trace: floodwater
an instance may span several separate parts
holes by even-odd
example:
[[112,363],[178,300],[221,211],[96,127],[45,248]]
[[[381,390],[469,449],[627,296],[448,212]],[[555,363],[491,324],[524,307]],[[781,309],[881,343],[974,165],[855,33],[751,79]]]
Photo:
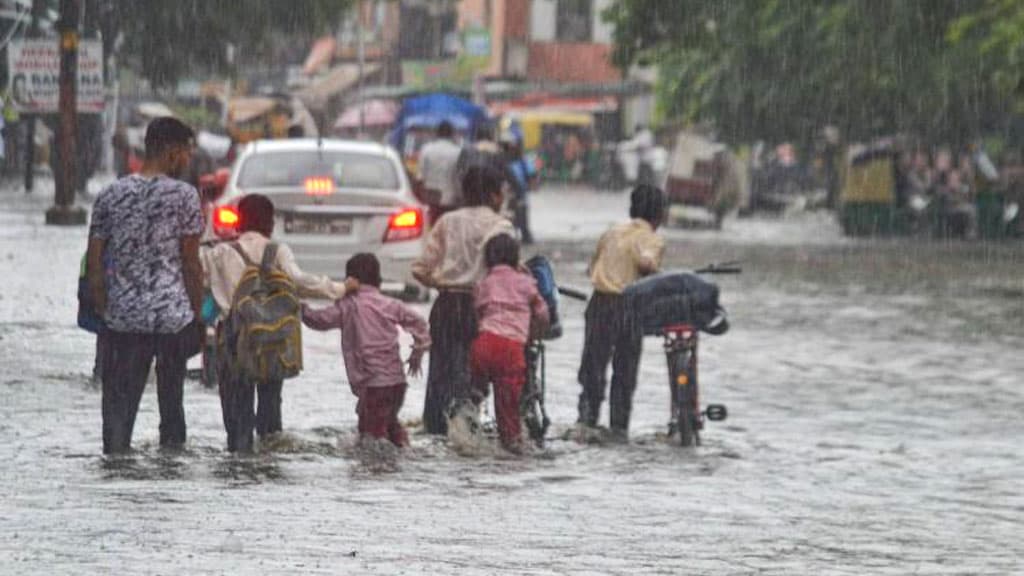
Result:
[[[186,386],[189,448],[179,454],[158,451],[155,392],[148,389],[137,424],[134,455],[108,459],[100,455],[100,394],[89,383],[92,340],[74,327],[74,281],[86,231],[42,227],[39,200],[23,200],[3,191],[0,230],[0,574],[152,573],[495,574],[1009,574],[1024,572],[1024,386],[1024,282],[1022,245],[844,240],[826,216],[812,215],[781,222],[731,222],[724,233],[668,231],[670,268],[740,259],[744,275],[719,279],[734,329],[702,341],[702,381],[705,400],[729,405],[729,421],[709,424],[700,449],[681,449],[660,439],[668,417],[667,378],[657,339],[646,342],[630,446],[594,446],[559,439],[575,418],[575,372],[581,347],[582,305],[563,300],[566,335],[548,347],[548,407],[555,423],[548,453],[522,460],[493,451],[466,458],[437,440],[414,435],[413,447],[396,458],[369,457],[354,448],[355,413],[334,335],[307,333],[307,372],[284,388],[285,438],[257,457],[239,458],[224,453],[217,395],[192,381]],[[533,202],[543,251],[554,258],[562,281],[580,286],[595,232],[622,213],[624,198],[569,190],[560,196],[548,191]],[[402,416],[413,421],[422,408],[423,381],[414,381]],[[567,225],[585,213],[588,226]]]

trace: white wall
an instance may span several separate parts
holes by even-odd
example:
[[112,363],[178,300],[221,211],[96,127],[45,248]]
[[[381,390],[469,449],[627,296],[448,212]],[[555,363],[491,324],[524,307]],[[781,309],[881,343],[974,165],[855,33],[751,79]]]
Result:
[[593,42],[603,44],[608,44],[612,43],[613,26],[603,20],[602,13],[611,5],[613,0],[593,0],[593,23],[592,27],[593,33]]
[[557,0],[532,0],[530,14],[530,39],[533,41],[538,41],[542,42],[555,40],[557,31]]

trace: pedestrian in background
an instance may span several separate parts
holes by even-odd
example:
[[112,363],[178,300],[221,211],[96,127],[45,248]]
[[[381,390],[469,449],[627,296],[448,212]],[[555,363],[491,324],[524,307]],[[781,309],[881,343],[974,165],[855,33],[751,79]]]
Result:
[[430,208],[430,219],[433,224],[445,213],[457,208],[463,203],[455,177],[455,168],[461,153],[462,149],[455,141],[455,131],[453,125],[446,119],[437,126],[436,139],[424,146],[419,156],[419,175],[421,185],[425,191],[425,199]]
[[503,202],[502,183],[504,174],[488,166],[471,166],[462,182],[466,207],[444,215],[431,230],[422,254],[412,265],[413,276],[425,286],[438,289],[440,293],[430,313],[430,329],[432,345],[423,418],[425,430],[431,434],[448,434],[447,413],[452,405],[462,400],[469,401],[471,385],[469,370],[469,351],[477,332],[476,315],[473,300],[473,288],[485,276],[484,247],[488,240],[499,234],[514,234],[512,223],[499,214]]
[[538,174],[533,164],[524,157],[521,141],[512,134],[503,137],[502,147],[506,163],[506,167],[513,195],[511,202],[511,206],[513,214],[513,222],[520,236],[521,241],[525,246],[534,242],[529,223],[529,192],[535,188]]
[[192,129],[177,119],[166,117],[151,121],[145,136],[146,159],[141,173],[116,180],[101,193],[93,208],[87,257],[87,271],[94,304],[105,323],[107,343],[102,362],[102,390],[103,452],[109,454],[129,451],[134,423],[150,369],[155,358],[160,419],[160,446],[181,447],[187,438],[183,401],[183,387],[187,359],[199,351],[203,335],[199,321],[203,293],[199,246],[204,224],[197,190],[178,179],[189,165],[196,138]]
[[578,400],[579,424],[592,428],[597,426],[607,384],[606,373],[610,359],[613,367],[610,404],[610,426],[613,438],[624,441],[628,439],[628,429],[642,346],[642,336],[625,324],[625,305],[622,293],[632,283],[659,270],[664,252],[664,240],[655,233],[665,218],[666,204],[663,192],[656,187],[640,184],[631,193],[630,221],[615,226],[602,235],[590,266],[590,275],[594,290],[585,312],[584,347],[578,377],[582,390]]

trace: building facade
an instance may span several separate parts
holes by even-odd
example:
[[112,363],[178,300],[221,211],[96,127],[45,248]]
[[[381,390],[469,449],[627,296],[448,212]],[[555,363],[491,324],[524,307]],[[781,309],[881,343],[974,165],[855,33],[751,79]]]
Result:
[[462,0],[458,6],[458,22],[460,29],[479,27],[490,29],[491,49],[490,60],[485,72],[487,76],[541,82],[596,84],[620,81],[623,74],[610,63],[612,44],[612,28],[602,20],[602,12],[610,5],[612,0]]

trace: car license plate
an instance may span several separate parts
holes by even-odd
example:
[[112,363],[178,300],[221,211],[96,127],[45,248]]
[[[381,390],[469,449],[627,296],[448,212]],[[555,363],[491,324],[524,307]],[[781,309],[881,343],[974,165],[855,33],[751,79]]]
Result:
[[301,217],[293,216],[285,218],[284,226],[286,234],[311,234],[334,235],[349,235],[352,231],[353,223],[351,218],[339,217],[313,217],[305,216]]

